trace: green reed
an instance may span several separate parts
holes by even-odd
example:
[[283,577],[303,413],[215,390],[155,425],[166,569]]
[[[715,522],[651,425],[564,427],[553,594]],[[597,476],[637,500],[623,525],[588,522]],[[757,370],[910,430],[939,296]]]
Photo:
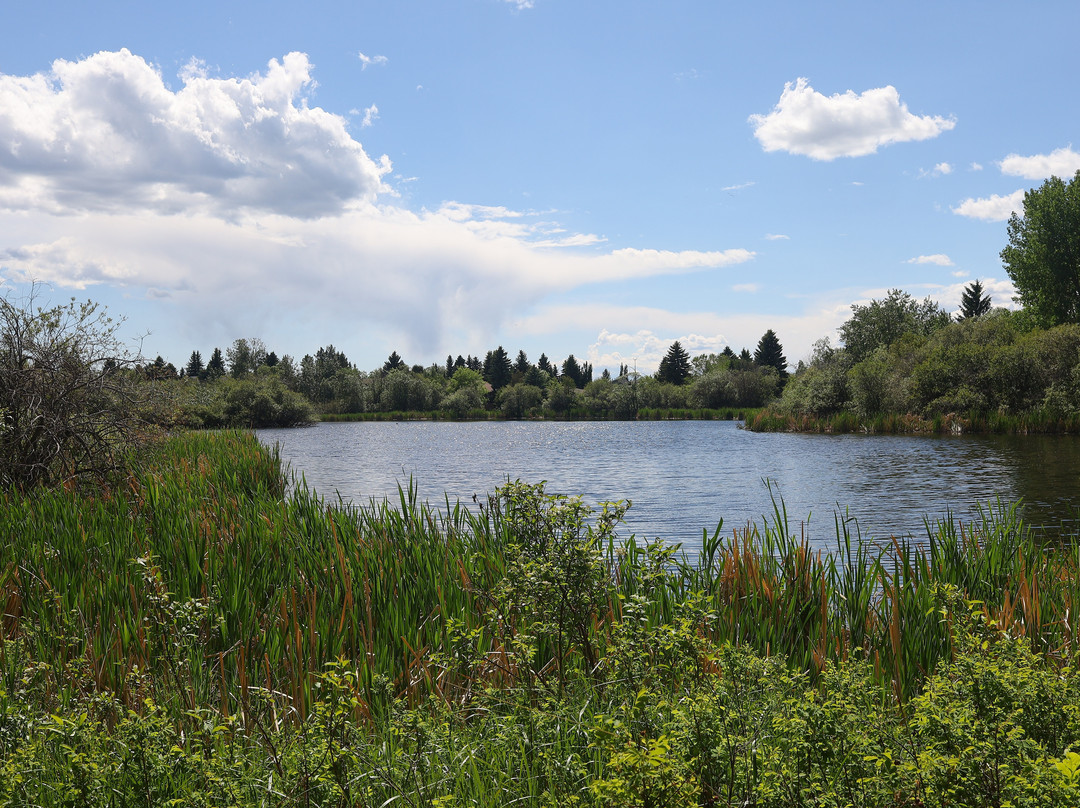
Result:
[[[521,554],[527,523],[509,518],[506,503],[495,496],[480,508],[447,502],[437,508],[419,501],[414,486],[403,489],[396,501],[374,501],[360,507],[323,499],[301,483],[290,487],[279,457],[248,433],[182,434],[144,451],[114,488],[3,494],[0,498],[0,680],[9,692],[33,665],[43,699],[61,706],[107,691],[137,710],[147,697],[179,719],[205,708],[239,720],[251,729],[305,718],[319,699],[320,677],[330,664],[346,664],[356,688],[355,717],[362,722],[382,716],[396,697],[415,704],[430,696],[461,704],[481,685],[546,687],[582,676],[603,687],[606,659],[617,647],[628,608],[654,628],[691,618],[698,636],[776,656],[815,676],[850,656],[872,661],[882,688],[903,703],[917,693],[926,676],[954,653],[953,618],[957,609],[976,610],[999,629],[1026,638],[1037,652],[1062,664],[1075,664],[1080,633],[1080,550],[1075,536],[1048,539],[1029,530],[1016,506],[994,505],[969,525],[949,519],[927,526],[926,537],[872,541],[861,536],[853,519],[836,517],[836,550],[823,553],[791,526],[781,500],[769,519],[739,529],[706,531],[696,559],[661,543],[644,543],[609,532],[598,542],[594,517],[557,527],[566,544],[566,569],[543,569],[544,554]],[[556,591],[558,574],[572,580],[584,570],[593,592],[567,603],[568,613],[547,612],[544,592],[515,590],[515,576]],[[537,524],[549,518],[555,501],[531,491]],[[709,665],[690,650],[684,662],[689,672]]]

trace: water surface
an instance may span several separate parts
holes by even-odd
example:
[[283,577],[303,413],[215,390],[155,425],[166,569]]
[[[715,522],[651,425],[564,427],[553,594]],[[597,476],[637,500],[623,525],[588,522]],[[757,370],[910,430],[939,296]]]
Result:
[[743,431],[734,422],[669,421],[665,422],[443,422],[327,423],[306,429],[258,431],[261,441],[280,444],[282,457],[321,494],[357,503],[397,496],[398,486],[414,481],[422,498],[434,503],[483,497],[508,480],[547,481],[549,492],[581,495],[588,504],[630,498],[628,529],[640,536],[683,542],[690,550],[701,543],[702,528],[713,530],[721,518],[727,531],[773,512],[767,480],[782,497],[791,523],[823,547],[835,546],[835,514],[847,512],[856,517],[864,536],[924,535],[924,518],[936,519],[950,512],[968,520],[988,502],[1025,500],[1028,521],[1051,524],[1071,517],[1080,500],[1080,439],[1074,436],[911,436],[766,434]]

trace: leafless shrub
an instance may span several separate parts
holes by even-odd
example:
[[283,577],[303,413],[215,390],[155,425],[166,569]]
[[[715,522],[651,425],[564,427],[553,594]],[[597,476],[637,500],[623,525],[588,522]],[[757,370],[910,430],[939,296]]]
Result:
[[67,482],[85,476],[103,477],[118,467],[121,453],[135,441],[140,429],[139,406],[140,384],[131,368],[140,355],[123,344],[117,334],[121,322],[115,321],[97,303],[74,301],[49,308],[39,306],[43,288],[35,283],[23,298],[14,298],[10,292],[0,299],[0,487],[27,487]]

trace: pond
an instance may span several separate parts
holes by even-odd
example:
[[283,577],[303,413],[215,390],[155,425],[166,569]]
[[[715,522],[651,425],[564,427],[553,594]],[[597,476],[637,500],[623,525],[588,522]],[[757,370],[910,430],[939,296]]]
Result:
[[967,521],[990,503],[1023,500],[1028,522],[1052,526],[1073,519],[1080,502],[1080,439],[1074,436],[917,436],[769,434],[745,432],[733,421],[660,421],[656,422],[426,422],[326,423],[303,430],[259,430],[262,442],[279,444],[283,460],[323,496],[365,505],[370,499],[397,498],[398,487],[414,482],[421,497],[436,505],[486,496],[509,479],[547,483],[548,492],[581,496],[586,503],[631,499],[626,529],[641,538],[659,537],[693,549],[700,545],[703,529],[714,530],[722,518],[725,532],[773,513],[772,494],[786,507],[790,524],[826,550],[836,547],[836,515],[855,516],[863,536],[925,535],[924,521],[951,513]]

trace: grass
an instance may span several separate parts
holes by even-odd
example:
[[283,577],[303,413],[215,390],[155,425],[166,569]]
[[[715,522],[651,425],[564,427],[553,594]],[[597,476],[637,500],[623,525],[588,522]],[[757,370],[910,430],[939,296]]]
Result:
[[[0,494],[0,763],[13,767],[53,716],[69,750],[110,748],[128,731],[150,731],[203,766],[226,766],[230,746],[250,770],[234,775],[264,799],[267,775],[319,782],[347,805],[333,766],[346,747],[366,750],[343,768],[386,776],[364,794],[427,802],[438,794],[487,794],[543,804],[557,792],[602,804],[641,804],[641,793],[670,791],[665,768],[693,701],[730,684],[723,665],[783,670],[792,692],[808,693],[858,669],[859,692],[890,716],[916,715],[934,678],[971,652],[971,632],[1016,644],[1052,677],[1075,668],[1080,634],[1080,541],[1035,536],[1014,506],[991,506],[974,522],[928,524],[926,537],[865,541],[853,523],[838,516],[835,552],[820,552],[791,528],[781,501],[768,522],[733,531],[704,531],[700,554],[691,558],[661,543],[644,544],[618,534],[620,509],[596,515],[575,500],[548,497],[542,487],[513,483],[478,509],[447,502],[435,509],[404,489],[396,500],[358,507],[323,500],[302,486],[290,488],[278,456],[244,432],[179,434],[145,452],[116,487]],[[57,777],[70,777],[70,759],[42,740]],[[11,735],[20,720],[40,729]],[[551,769],[561,754],[574,771]],[[715,699],[704,712],[717,721]],[[660,701],[637,704],[643,692]]]

